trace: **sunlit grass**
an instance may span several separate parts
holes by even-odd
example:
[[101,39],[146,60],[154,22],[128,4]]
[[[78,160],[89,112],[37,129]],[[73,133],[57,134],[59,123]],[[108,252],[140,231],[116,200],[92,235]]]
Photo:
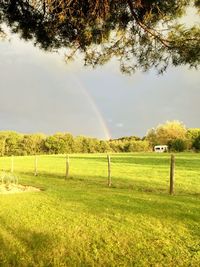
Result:
[[[34,177],[34,157],[14,157],[14,171],[19,177],[19,183],[40,187],[44,191],[38,192],[0,195],[0,266],[200,266],[200,228],[199,224],[200,212],[200,154],[176,154],[175,191],[175,196],[169,196],[169,154],[134,153],[111,155],[112,188],[107,188],[107,162],[106,155],[70,155],[70,178],[65,181],[65,156],[61,155],[51,156],[38,156],[38,176]],[[11,157],[0,158],[0,170],[9,171],[11,164]]]

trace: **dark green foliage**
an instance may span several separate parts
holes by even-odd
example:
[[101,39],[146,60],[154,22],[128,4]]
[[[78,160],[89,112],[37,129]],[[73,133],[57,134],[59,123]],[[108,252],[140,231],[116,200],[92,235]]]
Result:
[[[184,135],[180,134],[180,131],[177,131],[177,127],[170,128],[170,133],[169,131],[169,127],[164,127],[161,125],[155,129],[148,131],[147,136],[142,139],[136,136],[122,137],[117,139],[103,140],[82,136],[73,137],[70,133],[58,133],[48,136],[40,133],[36,134],[22,134],[11,131],[0,131],[0,156],[23,155],[50,154],[88,153],[98,153],[117,152],[115,153],[124,152],[145,152],[152,151],[154,145],[161,144],[167,144],[170,150],[178,152],[194,149],[195,150],[200,150],[200,128],[192,129],[188,129],[184,128]],[[157,129],[162,129],[161,133],[156,130]],[[173,121],[172,126],[177,126]],[[168,122],[167,126],[172,125]]]
[[0,135],[0,156],[4,156],[5,150],[5,139],[6,139],[4,135]]
[[60,154],[69,153],[73,152],[74,144],[74,140],[72,135],[67,133],[58,133],[52,136],[47,137],[45,141],[44,145],[46,149],[47,153],[52,154]]
[[119,140],[124,141],[139,141],[142,139],[140,137],[136,136],[129,136],[127,137],[126,135],[125,137],[121,137],[116,139],[113,139],[113,141],[116,140],[121,141]]
[[185,151],[187,147],[186,141],[181,139],[177,139],[169,141],[168,146],[168,147],[170,151],[181,152]]
[[0,132],[0,156],[23,155],[50,154],[57,154],[80,153],[97,153],[116,152],[149,151],[149,144],[147,141],[143,141],[138,137],[125,137],[108,141],[104,140],[100,140],[93,138],[82,136],[73,137],[70,133],[57,133],[48,137],[43,134],[25,134],[25,135],[14,132]]
[[200,133],[194,140],[192,144],[192,148],[193,148],[198,151],[200,151]]
[[186,129],[186,128],[183,124],[178,121],[170,121],[172,122],[167,122],[164,124],[159,125],[155,128],[150,129],[147,133],[145,140],[149,141],[150,144],[152,148],[153,149],[155,145],[163,145],[165,144],[169,146],[169,150],[179,152],[193,149],[197,150],[199,149],[194,147],[198,146],[198,136],[200,136],[200,128],[192,128]]
[[185,141],[187,136],[187,130],[185,126],[182,122],[176,121],[167,121],[166,123],[162,124],[159,125],[155,128],[150,129],[147,133],[146,140],[147,140],[151,143],[152,147],[152,148],[156,145],[167,145],[176,144],[176,140],[181,140]]
[[0,152],[1,156],[8,155],[22,155],[23,147],[22,148],[22,143],[23,135],[17,133],[13,131],[2,131],[4,132],[0,132]]
[[106,141],[101,140],[99,143],[99,152],[102,153],[110,152],[111,150],[109,143]]
[[23,136],[22,144],[23,150],[23,155],[31,155],[40,154],[41,152],[42,151],[46,151],[44,142],[45,138],[45,135],[41,134],[27,134]]
[[125,148],[124,151],[127,152],[147,152],[151,150],[150,145],[150,143],[149,142],[144,140],[145,141],[134,141],[128,142],[125,144]]
[[200,128],[191,128],[189,129],[188,129],[187,133],[187,137],[193,141],[200,135]]
[[161,74],[171,64],[175,66],[186,64],[192,67],[198,67],[200,59],[200,31],[198,26],[194,25],[188,28],[184,25],[177,22],[179,18],[183,17],[187,7],[194,5],[194,9],[199,10],[199,0],[171,0],[163,1],[153,0],[149,1],[145,0],[106,0],[102,1],[96,0],[79,0],[75,1],[67,0],[1,0],[0,11],[0,27],[4,23],[25,40],[32,40],[34,44],[45,50],[52,51],[61,48],[66,48],[69,53],[66,57],[66,60],[72,59],[75,53],[82,53],[85,64],[94,66],[103,64],[115,57],[119,60],[121,72],[130,73],[138,69],[145,71],[151,68],[156,68]]

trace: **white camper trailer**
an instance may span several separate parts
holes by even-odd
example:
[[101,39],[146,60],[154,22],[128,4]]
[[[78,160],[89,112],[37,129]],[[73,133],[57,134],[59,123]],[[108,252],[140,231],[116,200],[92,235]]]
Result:
[[157,152],[162,153],[163,152],[167,152],[168,150],[168,146],[166,145],[158,145],[154,147],[154,151]]

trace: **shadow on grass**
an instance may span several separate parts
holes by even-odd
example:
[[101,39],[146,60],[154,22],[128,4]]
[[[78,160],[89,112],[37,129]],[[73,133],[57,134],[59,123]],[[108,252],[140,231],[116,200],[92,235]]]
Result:
[[167,193],[159,193],[155,194],[155,192],[138,192],[131,190],[127,190],[123,192],[114,188],[108,188],[100,192],[80,192],[82,191],[76,192],[78,194],[78,198],[72,194],[65,199],[71,202],[75,202],[79,205],[85,205],[85,207],[91,214],[95,214],[101,217],[106,217],[116,222],[116,214],[120,214],[120,219],[123,223],[123,217],[126,218],[127,216],[134,219],[136,215],[143,216],[147,219],[150,218],[154,218],[159,220],[174,219],[183,223],[189,224],[192,222],[198,223],[200,214],[199,210],[200,200],[199,198],[192,196],[171,196]]
[[[97,175],[99,174],[93,175],[77,175],[69,176],[67,179],[64,175],[54,174],[46,172],[41,172],[38,176],[34,177],[33,177],[32,173],[28,172],[21,172],[20,175],[23,176],[23,175],[27,177],[31,181],[35,184],[38,181],[43,181],[43,183],[49,185],[53,179],[55,184],[58,181],[65,181],[66,183],[70,182],[76,184],[80,183],[81,185],[88,186],[93,186],[97,187],[104,188],[108,187],[108,178],[105,176]],[[155,181],[151,184],[146,181],[146,180],[141,178],[140,180],[136,179],[130,179],[115,177],[113,175],[112,180],[112,188],[123,189],[143,190],[147,192],[151,192],[156,191],[163,192],[166,190],[165,186],[162,182],[160,183],[156,183]]]
[[[87,178],[78,176],[74,176],[53,187],[54,194],[56,194],[57,198],[64,203],[76,203],[78,207],[84,205],[87,210],[91,213],[104,214],[108,209],[111,213],[125,213],[134,215],[138,214],[158,218],[162,218],[171,217],[177,220],[190,220],[197,222],[200,215],[198,207],[198,202],[200,205],[200,192],[190,192],[180,189],[172,196],[169,195],[169,189],[167,184],[152,183],[151,185],[145,180],[132,180],[131,184],[129,180],[117,179],[109,189],[106,178],[102,176],[96,179],[92,176]],[[109,212],[107,216],[111,216]],[[114,216],[112,220],[116,220]]]
[[33,179],[35,178],[36,180],[39,176],[39,178],[47,179],[51,178],[49,179],[65,179],[65,175],[63,175],[59,173],[52,173],[47,171],[43,171],[37,172],[39,173],[35,176],[33,172],[29,171],[21,171],[16,173],[22,176],[28,176],[32,178]]
[[[168,164],[169,160],[168,158],[164,157],[159,157],[161,158],[155,157],[138,157],[138,155],[130,155],[121,157],[121,155],[111,155],[111,164],[126,164],[130,165],[131,164],[135,164],[144,166],[147,165],[147,166],[152,165],[150,166],[159,165],[164,165]],[[107,157],[101,156],[85,156],[87,157],[81,156],[77,156],[73,157],[72,155],[71,160],[77,160],[82,161],[87,160],[88,165],[91,162],[95,163],[102,162],[106,164],[107,162]]]
[[[22,183],[26,185],[27,177],[29,184],[40,188],[42,191],[47,190],[49,186],[54,185],[57,189],[61,186],[63,186],[63,182],[73,187],[80,186],[86,189],[92,187],[96,190],[106,188],[108,188],[108,177],[99,175],[98,174],[94,175],[74,175],[67,178],[63,175],[54,173],[42,172],[39,173],[38,176],[33,176],[32,172],[22,172],[18,174],[26,177]],[[165,179],[156,180],[152,179],[147,180],[145,177],[140,179],[133,177],[132,179],[128,178],[121,178],[113,176],[112,179],[112,184],[111,188],[114,190],[124,190],[126,193],[126,190],[134,192],[134,191],[139,192],[150,194],[161,195],[169,195],[169,180]],[[175,183],[175,195],[200,197],[200,192],[195,191],[195,189],[191,190],[177,186],[177,188]]]
[[11,226],[2,218],[0,218],[0,226],[1,230],[4,235],[0,237],[0,265],[5,267],[10,266],[14,267],[15,266],[42,266],[53,266],[50,261],[48,253],[45,252],[52,247],[53,249],[53,242],[52,238],[49,234],[42,232],[31,230],[30,229],[16,228],[14,224]]
[[[139,154],[123,154],[125,155],[117,154],[111,154],[111,164],[118,164],[137,165],[141,165],[142,167],[147,166],[155,167],[157,166],[160,168],[165,167],[170,165],[170,154],[166,153],[168,154],[159,155],[151,154],[147,155]],[[195,165],[195,169],[200,169],[199,159],[193,158],[194,157],[188,158],[184,158],[181,154],[177,154],[175,155],[176,163],[177,167],[185,169],[190,169],[194,167]],[[98,163],[107,163],[107,157],[103,155],[97,156],[92,156],[92,154],[89,154],[89,156],[76,156],[72,155],[70,160],[78,160],[83,161],[87,159],[88,165],[90,161],[94,163],[94,162]]]

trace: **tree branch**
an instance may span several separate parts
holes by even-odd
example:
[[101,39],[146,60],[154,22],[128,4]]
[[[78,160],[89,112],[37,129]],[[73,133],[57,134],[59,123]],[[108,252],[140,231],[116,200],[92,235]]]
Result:
[[158,35],[160,34],[156,32],[156,31],[151,28],[150,28],[143,23],[139,20],[136,13],[135,13],[133,4],[131,0],[127,0],[131,13],[133,17],[139,26],[146,32],[150,34],[150,35],[156,39],[157,39],[166,47],[170,49],[173,47],[171,46],[169,41],[165,39]]

